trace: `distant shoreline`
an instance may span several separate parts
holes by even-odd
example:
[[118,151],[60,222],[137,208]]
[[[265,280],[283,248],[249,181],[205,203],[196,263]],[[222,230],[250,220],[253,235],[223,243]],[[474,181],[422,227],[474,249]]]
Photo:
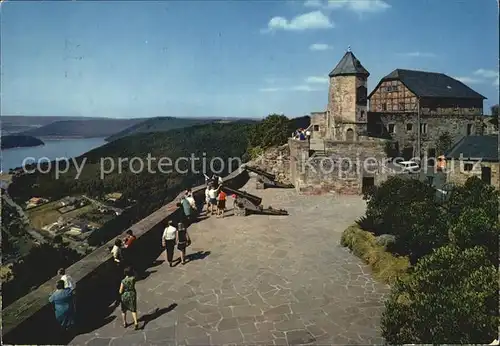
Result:
[[17,148],[36,147],[46,145],[43,141],[38,138],[32,136],[22,135],[8,135],[0,137],[1,143],[1,150],[5,150]]

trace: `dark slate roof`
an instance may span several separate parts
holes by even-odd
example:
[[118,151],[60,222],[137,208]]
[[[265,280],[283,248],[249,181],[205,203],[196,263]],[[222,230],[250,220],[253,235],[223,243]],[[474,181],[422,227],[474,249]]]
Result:
[[[487,99],[463,83],[442,73],[429,72],[412,70],[396,69],[381,80],[379,84],[388,80],[399,80],[411,91],[418,97],[454,98],[481,99]],[[374,91],[379,87],[377,86]]]
[[498,147],[498,135],[487,135],[485,136],[465,136],[459,141],[446,153],[445,157],[448,159],[459,159],[461,156],[465,159],[481,158],[484,161],[495,162],[499,162]]
[[348,51],[343,57],[334,69],[330,72],[329,77],[339,76],[346,75],[362,75],[366,77],[370,75],[368,71],[363,67],[358,59],[354,55],[351,51]]

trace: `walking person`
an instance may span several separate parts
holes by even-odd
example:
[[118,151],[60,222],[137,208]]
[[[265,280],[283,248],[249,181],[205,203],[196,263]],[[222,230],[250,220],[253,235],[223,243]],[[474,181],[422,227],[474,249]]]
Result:
[[127,323],[126,316],[127,310],[131,312],[134,322],[134,329],[137,330],[139,329],[137,313],[137,296],[135,286],[136,279],[132,267],[127,267],[124,271],[124,277],[121,281],[119,292],[121,299],[121,305],[123,324],[124,328],[127,328],[128,324]]
[[166,227],[162,236],[162,245],[165,249],[165,259],[169,264],[170,267],[172,267],[174,250],[175,244],[176,244],[177,230],[173,225],[173,223],[170,219],[168,222],[168,227]]
[[187,231],[187,230],[182,222],[179,222],[177,231],[176,236],[177,247],[180,252],[181,264],[185,264],[186,263],[185,259],[186,257],[186,248],[191,244],[191,240]]
[[66,332],[75,325],[75,315],[72,289],[68,288],[65,288],[65,283],[62,279],[56,282],[56,289],[49,298],[50,303],[54,304],[55,314],[56,320],[60,325]]

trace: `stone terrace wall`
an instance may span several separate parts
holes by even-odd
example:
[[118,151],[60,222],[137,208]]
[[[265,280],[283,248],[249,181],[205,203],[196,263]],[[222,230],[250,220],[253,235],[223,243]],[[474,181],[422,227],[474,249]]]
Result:
[[286,184],[292,183],[290,173],[290,150],[288,144],[279,147],[271,148],[265,151],[263,155],[257,159],[251,161],[247,165],[256,167],[264,171],[275,175],[277,181]]
[[[4,344],[67,344],[69,340],[59,340],[60,331],[56,323],[52,306],[48,301],[48,297],[54,290],[58,277],[55,277],[2,310],[2,335]],[[109,250],[117,238],[123,238],[123,233],[71,266],[67,270],[77,284],[77,307],[78,317],[84,326],[99,322],[99,317],[95,316],[95,306],[99,300],[112,302],[117,289],[109,283],[110,272],[115,269]],[[177,206],[181,193],[177,198],[142,220],[130,227],[137,237],[133,250],[140,255],[135,263],[140,268],[145,268],[153,262],[161,253],[161,236],[167,219],[178,220],[182,213]],[[222,179],[227,186],[237,189],[241,188],[249,179],[247,171],[239,169]],[[203,185],[192,189],[195,197],[203,199],[205,186]],[[96,325],[87,332],[100,326]],[[107,310],[107,305],[101,308]],[[102,313],[106,317],[109,313]]]

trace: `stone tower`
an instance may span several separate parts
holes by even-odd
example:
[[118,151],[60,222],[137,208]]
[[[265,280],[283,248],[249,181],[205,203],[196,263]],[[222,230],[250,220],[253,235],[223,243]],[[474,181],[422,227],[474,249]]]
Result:
[[360,62],[349,49],[334,69],[329,73],[329,93],[327,111],[327,122],[330,129],[329,137],[336,140],[352,141],[357,139],[358,136],[366,132],[367,128],[367,80],[369,76],[369,72],[362,66]]

